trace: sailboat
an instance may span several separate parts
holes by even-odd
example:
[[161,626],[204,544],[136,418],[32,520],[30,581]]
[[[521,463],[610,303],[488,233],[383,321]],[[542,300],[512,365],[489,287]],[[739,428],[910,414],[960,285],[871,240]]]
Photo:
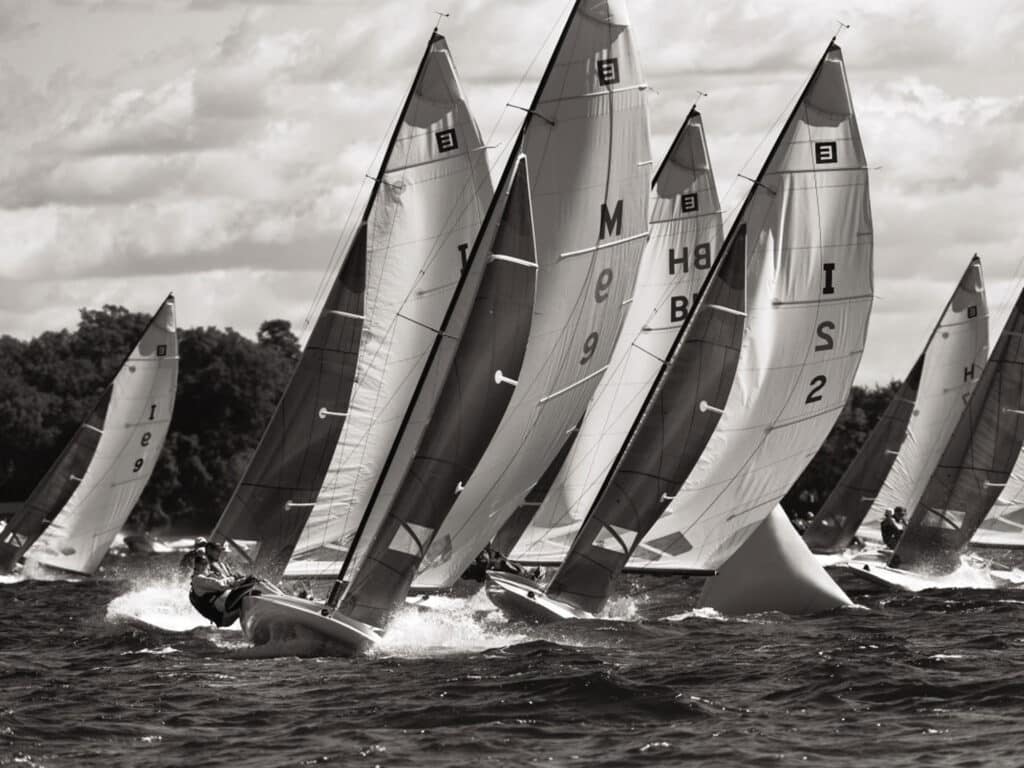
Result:
[[[270,582],[277,582],[300,554],[312,558],[313,567],[337,570],[340,542],[354,533],[353,510],[364,511],[413,399],[413,392],[462,275],[465,258],[492,191],[483,142],[465,100],[445,38],[434,30],[427,44],[341,268],[331,284],[297,366],[258,447],[210,538],[230,542],[248,561],[251,572]],[[346,505],[340,510],[333,483],[344,485]]]
[[714,405],[725,401],[735,373],[744,331],[746,247],[745,229],[742,225],[731,233],[724,252],[701,291],[690,321],[680,329],[643,408],[559,570],[544,590],[524,577],[489,571],[486,591],[491,600],[510,617],[544,621],[566,618],[592,618],[603,606],[611,592],[613,582],[674,493],[685,480],[720,419],[721,409]]
[[644,253],[629,313],[607,369],[567,452],[553,477],[541,479],[526,499],[543,502],[532,509],[515,538],[503,528],[493,545],[519,563],[560,565],[624,444],[628,441],[644,409],[653,407],[649,396],[666,365],[666,358],[677,343],[681,328],[696,307],[695,299],[707,280],[722,240],[721,212],[700,113],[694,108],[687,115],[652,181],[650,234]]
[[845,550],[861,525],[876,537],[883,510],[898,507],[914,509],[984,367],[988,352],[988,310],[980,258],[973,256],[924,347],[922,353],[858,453],[804,534],[804,540],[815,553],[832,554]]
[[873,297],[872,268],[873,239],[866,162],[848,87],[841,49],[831,41],[780,134],[733,225],[747,228],[747,319],[738,372],[717,427],[693,472],[633,555],[628,567],[646,571],[710,574],[720,568],[772,511],[818,450],[844,406],[862,354]]
[[178,358],[174,294],[164,300],[86,419],[0,535],[0,570],[12,572],[22,560],[35,562],[52,569],[88,575],[94,573],[143,492],[160,455],[171,418],[177,383]]
[[536,306],[525,358],[509,406],[493,440],[433,540],[414,586],[430,589],[447,587],[454,583],[515,510],[569,439],[607,367],[628,308],[648,232],[648,195],[651,173],[645,82],[640,71],[623,0],[578,0],[573,7],[527,115],[516,147],[529,158],[538,261]]
[[888,563],[889,568],[932,575],[949,574],[960,565],[960,556],[1006,484],[1024,443],[1024,294],[1022,290],[975,388],[932,474]]

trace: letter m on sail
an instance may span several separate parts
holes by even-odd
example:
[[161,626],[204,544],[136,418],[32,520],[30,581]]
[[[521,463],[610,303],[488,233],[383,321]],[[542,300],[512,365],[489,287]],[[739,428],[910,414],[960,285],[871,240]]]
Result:
[[622,215],[623,201],[619,200],[616,204],[613,212],[610,213],[606,203],[601,203],[601,218],[599,239],[604,239],[609,233],[613,232],[617,236],[621,234],[622,224]]

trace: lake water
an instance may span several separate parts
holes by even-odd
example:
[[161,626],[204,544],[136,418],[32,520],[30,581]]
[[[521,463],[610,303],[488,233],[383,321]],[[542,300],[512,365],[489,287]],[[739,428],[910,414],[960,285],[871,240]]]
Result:
[[374,654],[363,658],[256,657],[237,631],[209,629],[190,608],[169,556],[113,559],[99,578],[78,583],[23,580],[0,583],[0,766],[275,766],[680,765],[1022,765],[1024,757],[1024,591],[951,589],[906,595],[841,576],[841,583],[861,607],[799,620],[772,614],[730,620],[693,608],[701,580],[672,577],[624,577],[609,620],[565,622],[540,628],[507,623],[481,593],[467,600],[445,599],[437,611],[404,610]]

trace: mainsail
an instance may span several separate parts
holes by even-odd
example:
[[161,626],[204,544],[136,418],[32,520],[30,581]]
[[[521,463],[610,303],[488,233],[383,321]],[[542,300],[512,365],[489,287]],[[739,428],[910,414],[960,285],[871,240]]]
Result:
[[501,196],[503,205],[491,216],[500,215],[500,223],[488,252],[474,247],[466,286],[457,295],[452,314],[437,342],[453,347],[446,366],[440,353],[432,359],[425,373],[425,390],[431,387],[431,373],[444,366],[438,395],[427,400],[436,403],[409,468],[338,608],[347,617],[382,628],[393,608],[401,602],[436,532],[489,443],[512,396],[514,381],[519,375],[529,331],[535,291],[536,261],[526,158],[521,158],[510,186]]
[[322,310],[292,380],[237,491],[215,531],[214,537],[257,543],[257,571],[276,579],[293,553],[307,553],[334,573],[345,555],[344,547],[362,518],[382,468],[412,400],[413,392],[451,299],[492,189],[482,140],[464,99],[445,38],[435,32],[431,36],[373,185],[360,225]]
[[861,357],[872,301],[872,228],[866,163],[848,86],[841,50],[833,42],[829,45],[783,129],[733,226],[747,227],[747,328],[738,370],[722,419],[691,476],[636,552],[631,565],[639,568],[704,572],[718,568],[774,508],[813,457],[842,410]]
[[695,297],[703,285],[721,245],[723,222],[700,114],[694,109],[688,114],[653,180],[650,232],[627,319],[600,384],[590,404],[566,461],[512,555],[515,560],[551,564],[560,563],[633,427],[683,323],[694,306]]
[[172,294],[162,303],[97,404],[35,489],[20,512],[11,520],[0,539],[0,568],[11,571],[21,557],[63,570],[87,574],[94,573],[143,492],[162,449],[172,413],[177,383],[178,357],[174,299]]
[[959,564],[959,556],[1007,483],[1024,441],[1024,294],[1022,290],[966,407],[962,413],[949,441],[917,504],[890,562],[891,567],[930,573],[952,572]]
[[975,255],[970,262],[927,341],[923,352],[879,421],[804,535],[804,540],[814,552],[841,552],[851,541],[862,521],[877,535],[880,517],[885,508],[914,508],[984,366],[988,350],[988,312],[980,260]]
[[577,0],[525,119],[516,148],[529,159],[538,262],[537,296],[533,323],[518,385],[496,434],[435,539],[416,584],[434,588],[452,583],[505,522],[553,459],[579,420],[608,363],[631,296],[647,231],[647,191],[651,175],[645,85],[639,69],[623,0]]

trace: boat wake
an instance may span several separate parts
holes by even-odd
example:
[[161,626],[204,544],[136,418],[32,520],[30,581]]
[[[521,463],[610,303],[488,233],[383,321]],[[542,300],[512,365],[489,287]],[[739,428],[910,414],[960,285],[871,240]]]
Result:
[[509,625],[499,610],[494,607],[482,590],[470,598],[456,598],[440,596],[431,596],[420,604],[408,605],[396,613],[380,643],[370,651],[370,655],[385,656],[430,656],[476,652],[528,641],[528,636],[508,629]]
[[186,632],[210,626],[209,622],[194,610],[188,600],[188,583],[182,578],[154,578],[137,581],[128,592],[115,598],[107,605],[106,620],[115,623],[137,623],[173,632]]

